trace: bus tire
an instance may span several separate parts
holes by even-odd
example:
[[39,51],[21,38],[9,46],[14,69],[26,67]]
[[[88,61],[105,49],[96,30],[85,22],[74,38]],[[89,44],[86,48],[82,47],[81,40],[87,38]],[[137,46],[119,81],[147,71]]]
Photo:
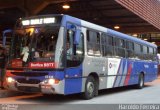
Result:
[[96,94],[95,95],[96,91],[96,83],[94,77],[90,76],[89,76],[86,81],[85,86],[85,90],[83,94],[83,98],[87,100],[92,99]]
[[139,78],[137,86],[138,89],[142,89],[144,86],[144,75],[141,73],[139,76]]

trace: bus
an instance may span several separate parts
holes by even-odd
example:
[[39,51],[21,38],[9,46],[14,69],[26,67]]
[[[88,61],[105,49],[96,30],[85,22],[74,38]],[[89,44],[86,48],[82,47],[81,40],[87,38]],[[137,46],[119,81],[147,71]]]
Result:
[[8,64],[6,72],[6,88],[11,90],[24,92],[35,93],[41,93],[45,95],[52,94],[56,94],[67,95],[72,94],[81,93],[85,99],[90,99],[98,95],[98,91],[104,89],[119,87],[123,86],[136,85],[137,88],[143,88],[145,82],[151,82],[157,78],[158,64],[157,57],[157,47],[156,45],[131,36],[97,25],[68,15],[41,15],[19,19],[13,31],[13,35],[12,39]]

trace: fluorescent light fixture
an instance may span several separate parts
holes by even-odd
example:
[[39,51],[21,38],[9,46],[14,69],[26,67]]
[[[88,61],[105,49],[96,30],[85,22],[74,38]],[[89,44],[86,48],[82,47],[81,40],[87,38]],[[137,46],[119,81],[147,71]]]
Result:
[[120,26],[114,26],[114,29],[120,29]]
[[134,38],[135,37],[139,36],[137,34],[133,34]]
[[64,10],[65,9],[69,9],[71,7],[67,4],[66,4],[62,6]]
[[146,41],[149,39],[144,38],[146,39],[142,39]]
[[44,24],[53,23],[55,23],[55,18],[44,18],[43,21]]
[[155,42],[151,42],[154,44],[155,44]]

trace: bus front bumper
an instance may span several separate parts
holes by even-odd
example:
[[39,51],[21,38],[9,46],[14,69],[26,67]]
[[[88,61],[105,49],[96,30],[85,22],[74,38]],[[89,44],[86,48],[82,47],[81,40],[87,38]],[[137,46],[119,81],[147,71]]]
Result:
[[63,87],[63,81],[60,81],[59,84],[51,84],[53,85],[46,83],[41,82],[38,84],[30,84],[20,83],[15,80],[14,80],[10,82],[7,81],[7,89],[15,91],[18,91],[28,93],[36,93],[51,94],[64,94],[61,87]]

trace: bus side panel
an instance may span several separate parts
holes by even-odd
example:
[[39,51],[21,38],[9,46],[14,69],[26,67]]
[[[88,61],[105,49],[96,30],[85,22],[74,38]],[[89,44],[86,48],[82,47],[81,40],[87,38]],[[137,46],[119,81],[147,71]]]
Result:
[[64,93],[65,95],[70,94],[76,93],[80,93],[82,89],[82,66],[78,66],[80,67],[71,68],[67,68],[65,72],[66,72],[65,76],[65,80]]
[[[153,62],[155,63],[151,62],[148,62],[148,66],[147,71],[145,75],[145,82],[150,82],[156,79],[157,77],[157,73],[158,75],[157,71],[158,71],[157,67],[157,63]],[[146,67],[147,67],[147,66],[146,65]]]
[[122,66],[124,66],[123,70],[124,68],[121,78],[119,85],[119,87],[122,86],[124,86],[125,79],[127,74],[128,68],[129,67],[128,64],[128,60],[126,58],[124,61],[124,65]]
[[[116,76],[113,84],[113,88],[114,87],[126,86],[136,84],[138,83],[139,74],[143,69],[144,68],[143,65],[145,65],[141,62],[130,59],[121,59],[119,63],[114,63],[116,64],[112,63],[116,61],[116,60],[112,58],[112,60],[110,59],[108,63],[108,72],[109,74],[107,75],[111,75],[110,73],[112,73],[112,75],[117,75]],[[113,74],[113,72],[112,68],[117,71],[115,74]],[[110,84],[111,82],[111,81],[109,77],[107,83]],[[113,67],[109,65],[118,65],[114,67]],[[111,88],[111,86],[109,87],[108,85],[107,88]]]
[[[157,68],[156,63],[150,62],[138,61],[134,61],[133,65],[132,70],[128,84],[129,85],[138,84],[139,79],[139,75],[142,71],[144,74],[144,80],[145,82],[149,82],[155,80],[157,77]],[[128,75],[127,77],[129,77]]]
[[133,62],[132,69],[132,71],[128,85],[131,85],[138,84],[139,78],[139,74],[144,71],[144,63],[140,61],[136,60]]
[[130,82],[132,77],[133,71],[133,61],[131,60],[127,60],[124,68],[125,68],[123,72],[123,75],[119,86],[126,86],[132,84]]
[[118,87],[123,86],[122,82],[124,81],[125,76],[127,72],[127,60],[125,59],[121,59],[121,60],[117,74],[114,84],[113,88],[114,87]]
[[119,87],[118,86],[121,76],[119,75],[121,75],[123,70],[122,71],[123,67],[123,60],[119,58],[108,58],[108,68],[107,77],[108,75],[107,80],[107,88]]

